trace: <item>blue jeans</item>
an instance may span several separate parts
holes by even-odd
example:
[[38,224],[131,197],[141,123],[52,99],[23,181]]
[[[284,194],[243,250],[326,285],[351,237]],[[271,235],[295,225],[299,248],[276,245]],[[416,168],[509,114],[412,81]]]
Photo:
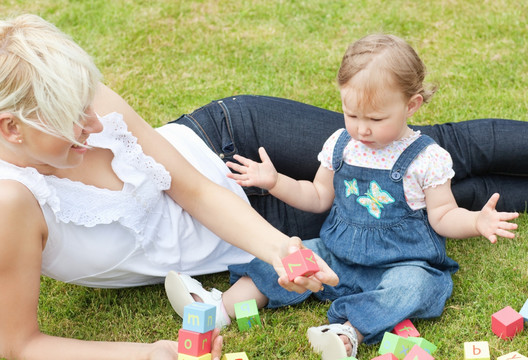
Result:
[[432,267],[426,261],[406,261],[393,265],[370,267],[355,265],[348,265],[328,250],[320,238],[304,241],[304,245],[322,257],[340,278],[340,283],[335,287],[325,286],[323,291],[316,293],[307,292],[300,294],[288,291],[278,285],[277,276],[272,266],[256,258],[248,264],[233,265],[229,267],[232,284],[242,276],[250,276],[257,287],[269,300],[267,307],[274,308],[301,303],[312,295],[321,300],[333,301],[327,313],[329,323],[345,323],[348,319],[364,337],[364,343],[369,344],[380,342],[385,331],[389,331],[403,319],[412,318],[432,318],[441,316],[445,302],[452,293],[452,283],[449,271],[441,271]]
[[[225,160],[231,160],[235,153],[259,161],[258,148],[264,146],[276,168],[280,172],[297,179],[313,180],[319,165],[317,158],[324,142],[335,130],[344,127],[343,114],[286,99],[252,95],[241,95],[214,101],[173,121],[187,126],[194,130],[215,153]],[[495,191],[501,194],[498,206],[499,211],[525,211],[528,199],[528,147],[525,140],[528,136],[528,122],[497,119],[482,119],[429,126],[411,126],[430,136],[451,154],[456,174],[452,182],[452,189],[459,206],[478,211]],[[296,235],[306,239],[318,237],[320,228],[327,214],[312,214],[296,210],[271,196],[261,189],[247,188],[246,192],[253,207],[273,225],[288,235]]]

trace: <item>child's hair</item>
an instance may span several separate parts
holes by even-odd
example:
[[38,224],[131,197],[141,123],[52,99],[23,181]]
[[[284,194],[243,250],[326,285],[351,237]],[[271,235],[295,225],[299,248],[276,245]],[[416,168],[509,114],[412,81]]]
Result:
[[366,83],[362,83],[365,91],[364,97],[361,101],[366,100],[371,103],[375,102],[379,86],[396,85],[408,99],[417,94],[422,95],[424,102],[428,102],[436,90],[434,87],[426,88],[423,82],[426,74],[426,69],[424,64],[412,47],[402,39],[393,35],[373,34],[364,37],[350,45],[344,55],[338,73],[337,80],[340,87],[347,85],[352,78],[362,71],[366,71]]
[[86,109],[92,102],[100,76],[99,71],[88,54],[69,37],[50,23],[35,15],[22,15],[12,19],[0,21],[0,113],[9,113],[25,123],[47,133],[64,138],[76,143],[73,132],[73,126],[80,123],[85,115]]

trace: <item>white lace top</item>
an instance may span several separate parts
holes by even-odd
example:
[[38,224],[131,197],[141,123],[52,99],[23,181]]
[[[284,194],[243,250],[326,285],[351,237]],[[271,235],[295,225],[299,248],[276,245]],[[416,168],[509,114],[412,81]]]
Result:
[[[90,146],[110,149],[114,155],[112,166],[115,173],[125,183],[121,191],[112,191],[53,176],[44,176],[32,168],[21,168],[0,160],[0,179],[12,179],[20,182],[30,189],[41,206],[48,227],[49,235],[43,254],[42,274],[66,282],[95,287],[120,287],[144,285],[162,282],[169,269],[194,275],[224,271],[229,264],[249,262],[253,256],[221,240],[188,214],[163,191],[170,187],[171,180],[170,175],[163,166],[144,154],[135,137],[129,132],[120,114],[112,113],[100,118],[104,127],[101,133],[91,135],[88,140]],[[197,169],[214,181],[230,189],[247,200],[240,186],[225,176],[229,169],[203,142],[193,131],[182,125],[168,124],[158,129]]]

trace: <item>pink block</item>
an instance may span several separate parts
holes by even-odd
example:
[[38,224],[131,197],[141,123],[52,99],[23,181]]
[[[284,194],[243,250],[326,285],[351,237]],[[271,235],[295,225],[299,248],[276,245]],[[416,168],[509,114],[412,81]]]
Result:
[[299,276],[309,276],[320,270],[316,262],[315,257],[312,251],[308,249],[301,249],[283,258],[282,261],[284,267],[288,275],[289,280],[292,281]]
[[503,339],[509,339],[514,337],[517,333],[522,331],[524,326],[524,320],[522,316],[512,308],[508,306],[493,314],[491,319],[492,323],[492,331],[499,337]]
[[433,357],[423,349],[417,345],[415,345],[404,358],[403,360],[434,360],[434,357]]
[[392,353],[387,353],[376,357],[370,360],[398,360],[398,358]]
[[199,357],[207,353],[211,352],[212,331],[204,333],[200,333],[184,329],[180,329],[178,333],[178,353]]
[[405,338],[410,337],[418,337],[421,335],[420,334],[412,323],[409,319],[406,319],[401,322],[395,326],[392,332],[393,333],[397,335],[401,336]]

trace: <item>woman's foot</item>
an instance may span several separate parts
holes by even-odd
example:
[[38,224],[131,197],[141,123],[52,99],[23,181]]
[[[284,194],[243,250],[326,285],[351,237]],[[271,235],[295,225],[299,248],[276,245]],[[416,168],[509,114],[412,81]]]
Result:
[[339,324],[332,324],[316,327],[312,327],[307,330],[307,335],[310,343],[315,352],[321,353],[322,360],[339,360],[348,357],[355,357],[357,353],[358,341],[356,330],[350,326]]
[[210,291],[206,291],[203,287],[200,282],[187,275],[170,271],[165,280],[165,289],[170,303],[173,308],[180,317],[183,317],[184,307],[194,302],[201,302],[216,306],[216,323],[215,327],[220,328],[229,325],[231,321],[224,308],[222,301],[222,292],[214,288]]

